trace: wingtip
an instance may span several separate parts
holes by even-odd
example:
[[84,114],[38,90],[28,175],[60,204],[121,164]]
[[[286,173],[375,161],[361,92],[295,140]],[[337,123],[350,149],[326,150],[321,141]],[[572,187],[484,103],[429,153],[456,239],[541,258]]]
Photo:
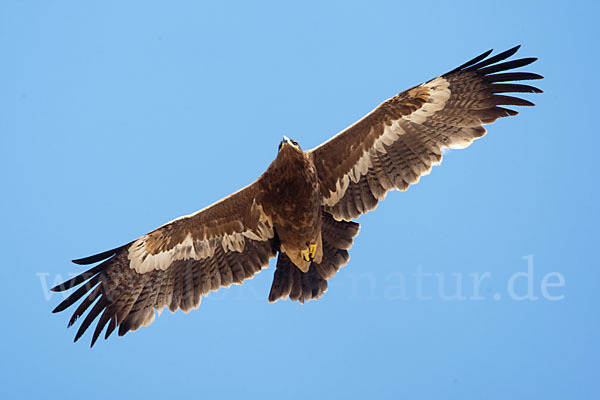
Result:
[[[58,313],[64,311],[69,305],[66,300],[56,306],[52,311],[52,313]],[[68,326],[70,326],[69,324]]]
[[79,317],[75,315],[73,315],[71,319],[70,319],[68,323],[67,328],[69,328],[74,325],[77,320]]
[[82,324],[79,329],[74,339],[74,343],[78,341],[83,335],[87,327],[85,329],[84,326],[86,326]]
[[500,53],[498,54],[504,54],[506,59],[507,58],[513,56],[514,54],[518,52],[522,45],[520,44],[517,45],[511,48]]

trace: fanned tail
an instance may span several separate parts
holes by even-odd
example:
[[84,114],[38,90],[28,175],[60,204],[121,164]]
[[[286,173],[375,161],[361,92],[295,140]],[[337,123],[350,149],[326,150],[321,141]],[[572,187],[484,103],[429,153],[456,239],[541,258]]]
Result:
[[334,276],[340,268],[346,265],[349,259],[348,249],[353,245],[353,239],[359,232],[359,224],[354,222],[337,221],[329,214],[324,212],[322,218],[323,259],[319,264],[311,263],[308,272],[304,273],[296,267],[285,253],[279,253],[273,281],[269,296],[269,302],[274,302],[281,298],[288,298],[293,301],[297,300],[301,303],[321,297],[328,287],[327,280]]

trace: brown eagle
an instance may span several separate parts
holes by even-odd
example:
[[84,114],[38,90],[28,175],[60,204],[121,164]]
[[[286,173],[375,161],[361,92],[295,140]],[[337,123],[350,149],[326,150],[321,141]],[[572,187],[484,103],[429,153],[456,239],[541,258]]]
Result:
[[202,297],[222,286],[241,283],[268,265],[270,258],[278,256],[269,301],[273,302],[281,298],[303,301],[319,298],[327,289],[327,282],[349,259],[348,250],[359,230],[359,224],[351,220],[375,208],[390,189],[405,190],[441,161],[443,148],[463,148],[487,132],[482,125],[518,113],[501,105],[533,106],[530,101],[501,94],[509,92],[541,93],[536,87],[509,82],[543,78],[535,73],[507,71],[533,63],[536,58],[525,58],[502,62],[518,50],[518,46],[489,58],[490,50],[447,73],[386,100],[363,118],[318,147],[304,152],[296,141],[284,137],[275,160],[255,182],[196,213],[178,218],[123,246],[73,262],[77,264],[100,264],[50,290],[63,291],[80,286],[55,308],[54,312],[62,311],[83,298],[69,321],[69,327],[90,308],[75,336],[77,341],[94,320],[100,316],[91,340],[92,346],[107,325],[105,339],[118,327],[119,336],[152,323],[157,311],[167,307],[173,312],[181,308],[185,313],[200,306]]

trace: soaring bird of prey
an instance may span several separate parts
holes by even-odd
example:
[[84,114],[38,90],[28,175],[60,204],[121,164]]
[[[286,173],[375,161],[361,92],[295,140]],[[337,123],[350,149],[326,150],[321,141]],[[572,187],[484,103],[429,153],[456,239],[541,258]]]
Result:
[[100,264],[50,290],[63,291],[80,286],[55,308],[54,312],[62,311],[84,298],[69,320],[69,327],[89,309],[75,337],[77,341],[95,319],[99,317],[91,342],[92,347],[106,326],[105,339],[117,328],[120,335],[150,324],[163,309],[189,311],[200,306],[202,297],[222,286],[241,283],[268,265],[270,258],[277,256],[276,270],[268,299],[271,303],[283,297],[304,302],[321,296],[327,289],[327,283],[349,259],[348,251],[359,231],[359,224],[351,220],[375,208],[390,189],[405,190],[441,162],[443,148],[464,148],[486,133],[484,125],[517,113],[503,105],[532,106],[530,101],[502,94],[509,92],[541,93],[539,89],[513,81],[541,79],[541,75],[525,72],[506,72],[535,62],[535,57],[504,61],[518,51],[518,46],[491,57],[492,49],[449,72],[403,92],[385,101],[360,120],[316,148],[304,151],[296,141],[286,138],[280,143],[276,158],[255,182],[196,213],[178,218],[125,245],[90,257],[74,260],[76,264]]

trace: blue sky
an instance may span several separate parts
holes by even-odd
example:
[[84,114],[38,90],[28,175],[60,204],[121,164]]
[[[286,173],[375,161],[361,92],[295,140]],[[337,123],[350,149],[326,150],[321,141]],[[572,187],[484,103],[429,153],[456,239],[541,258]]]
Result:
[[[287,2],[13,1],[0,4],[0,141],[2,277],[1,385],[7,397],[54,398],[158,397],[184,395],[211,398],[305,398],[309,397],[454,399],[599,398],[598,207],[597,128],[598,10],[597,2],[562,3],[507,1],[497,4],[477,2]],[[267,303],[274,265],[245,284],[211,294],[190,314],[164,312],[151,327],[89,347],[89,334],[73,345],[74,328],[66,329],[69,314],[50,314],[62,295],[48,293],[47,287],[82,270],[68,261],[121,245],[176,217],[198,210],[254,180],[274,158],[282,134],[295,139],[305,148],[313,148],[396,93],[448,71],[491,47],[499,51],[522,43],[519,55],[541,58],[527,69],[547,77],[537,85],[546,93],[527,97],[538,105],[487,127],[489,134],[467,149],[448,152],[442,165],[405,193],[391,193],[377,210],[360,218],[362,229],[351,252],[351,261],[332,281],[323,299],[303,305],[287,301]]]

